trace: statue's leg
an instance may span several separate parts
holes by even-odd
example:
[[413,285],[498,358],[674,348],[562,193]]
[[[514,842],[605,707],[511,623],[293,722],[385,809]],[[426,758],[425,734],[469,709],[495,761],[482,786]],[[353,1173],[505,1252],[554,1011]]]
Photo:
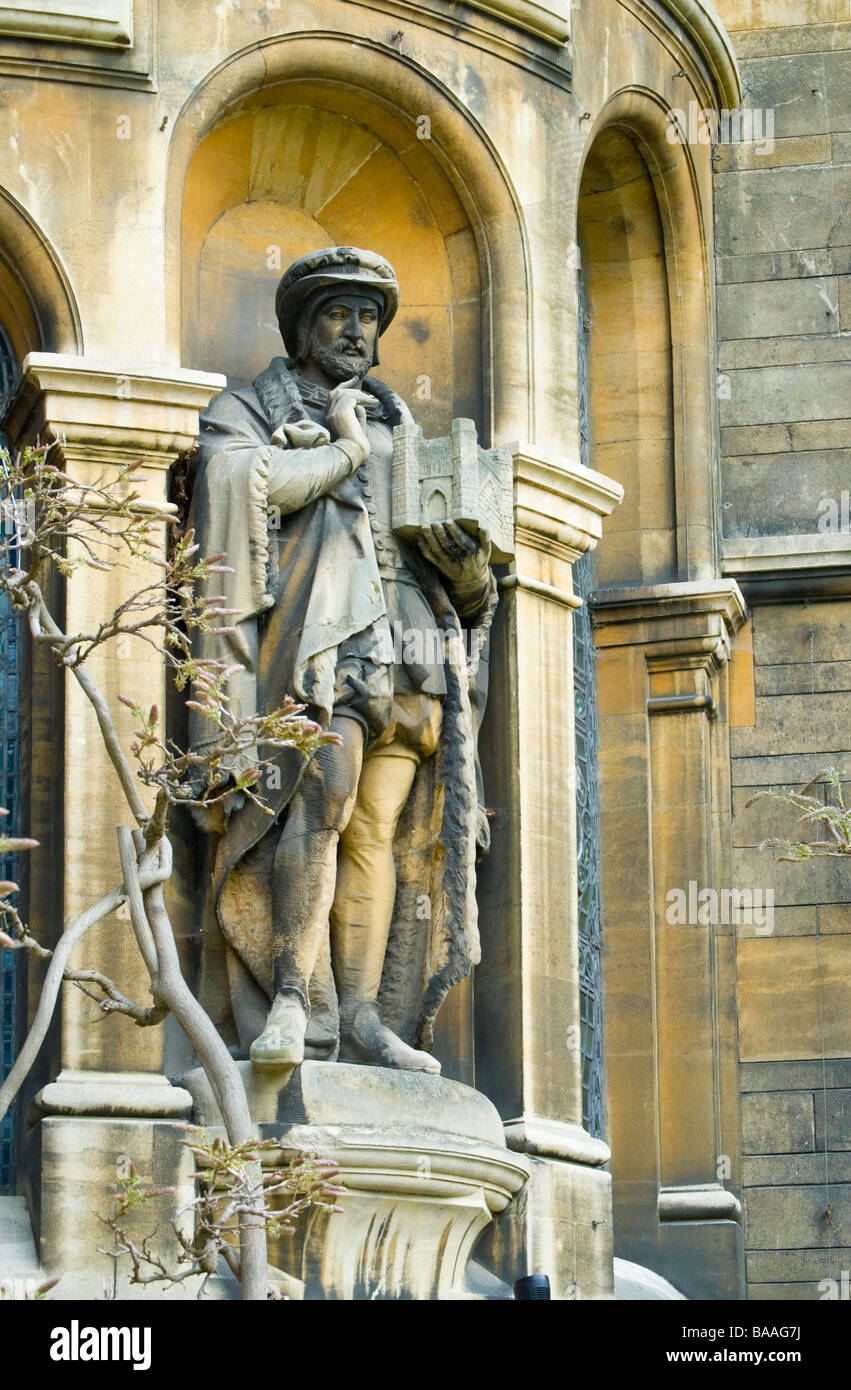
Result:
[[393,845],[397,824],[413,784],[418,757],[399,742],[375,750],[364,760],[355,806],[341,839],[336,892],[330,914],[332,957],[340,1002],[341,1032],[341,1060],[365,1061],[401,1069],[440,1072],[440,1064],[427,1053],[411,1048],[380,1022],[377,1001],[394,904],[396,884]]
[[303,1061],[305,1036],[309,1014],[308,986],[327,928],[336,885],[338,842],[351,814],[363,760],[364,728],[358,719],[335,715],[329,727],[343,738],[342,745],[324,744],[311,760],[291,802],[275,856],[272,872],[272,902],[274,933],[274,997],[264,1030],[251,1046],[250,1058],[256,1065],[295,1065]]

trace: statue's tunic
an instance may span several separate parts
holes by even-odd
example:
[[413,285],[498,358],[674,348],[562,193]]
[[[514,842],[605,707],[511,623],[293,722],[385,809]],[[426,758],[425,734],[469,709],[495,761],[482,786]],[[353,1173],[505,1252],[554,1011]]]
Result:
[[[481,656],[474,674],[465,667],[459,614],[435,569],[391,533],[392,425],[409,416],[404,404],[380,383],[366,379],[363,387],[377,398],[368,411],[369,458],[352,472],[354,446],[343,440],[298,447],[318,437],[325,410],[320,390],[299,381],[280,358],[251,387],[220,394],[202,417],[193,471],[190,519],[204,555],[225,552],[234,574],[211,577],[229,608],[238,609],[231,635],[202,637],[197,654],[243,665],[227,684],[232,709],[241,716],[277,708],[290,693],[325,727],[336,707],[364,724],[367,752],[392,740],[420,757],[421,763],[397,833],[397,901],[381,992],[382,1017],[409,1041],[428,1043],[434,1015],[447,990],[478,960],[474,867],[477,833],[483,845],[486,824],[477,789],[475,740],[487,683],[486,635],[496,598],[492,575],[465,604],[465,624],[479,629]],[[214,923],[266,993],[271,994],[272,936],[269,869],[277,838],[274,820],[283,813],[304,767],[300,753],[286,749],[278,758],[279,777],[264,779],[271,817],[249,803],[232,813],[216,848],[213,878]],[[200,715],[193,713],[189,741],[199,747],[216,737]],[[404,633],[422,635],[412,661],[395,661]],[[413,905],[424,898],[431,904],[431,919],[419,920]],[[433,660],[433,652],[446,650],[446,661]]]

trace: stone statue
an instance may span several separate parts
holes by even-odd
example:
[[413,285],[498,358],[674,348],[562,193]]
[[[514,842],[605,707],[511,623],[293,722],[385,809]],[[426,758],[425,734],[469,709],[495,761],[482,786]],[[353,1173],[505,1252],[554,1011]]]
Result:
[[[266,773],[264,793],[271,817],[238,794],[208,840],[210,902],[200,991],[212,997],[225,975],[236,1051],[261,1067],[297,1065],[306,1055],[438,1073],[440,1065],[430,1054],[433,1020],[446,993],[479,960],[475,894],[475,856],[488,842],[475,743],[487,689],[487,635],[496,601],[488,535],[441,520],[404,539],[391,530],[393,427],[414,422],[403,400],[367,372],[378,363],[378,339],[397,311],[399,289],[393,269],[379,254],[338,246],[307,255],[290,266],[277,287],[276,311],[288,357],[276,357],[249,387],[222,392],[203,415],[192,471],[190,519],[204,554],[226,552],[233,574],[223,577],[227,606],[239,612],[232,635],[201,638],[202,654],[243,666],[229,681],[230,706],[241,715],[277,708],[289,693],[342,741],[323,746],[309,762],[287,749]],[[193,713],[189,739],[198,746],[210,737],[209,725]]]

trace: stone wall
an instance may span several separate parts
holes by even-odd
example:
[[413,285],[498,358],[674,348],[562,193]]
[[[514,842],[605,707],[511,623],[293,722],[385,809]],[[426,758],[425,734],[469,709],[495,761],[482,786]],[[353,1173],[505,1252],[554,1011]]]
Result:
[[844,597],[848,522],[842,520],[842,494],[848,483],[851,364],[851,133],[851,35],[847,7],[829,0],[788,0],[758,7],[750,0],[725,0],[721,8],[739,61],[746,103],[762,141],[720,144],[715,151],[715,237],[724,572],[742,584],[754,618],[737,637],[732,684],[743,696],[732,723],[734,882],[775,892],[773,929],[739,926],[737,949],[742,1168],[748,1296],[753,1299],[847,1297],[851,1257],[851,1103],[851,923],[847,866],[834,858],[803,864],[776,864],[771,850],[756,849],[766,836],[795,836],[793,810],[774,800],[745,805],[760,789],[802,785],[826,765],[848,771],[851,626]]
[[[783,27],[759,27],[731,35],[741,70],[746,110],[752,111],[763,141],[719,143],[715,153],[715,234],[723,531],[728,538],[816,532],[821,498],[837,496],[847,484],[851,382],[851,54],[851,24],[793,23]],[[829,15],[834,7],[826,3],[800,12]],[[772,120],[773,140],[764,136]]]
[[775,863],[772,851],[756,848],[768,836],[796,837],[793,808],[773,800],[746,804],[760,789],[802,785],[823,766],[849,767],[848,692],[851,687],[851,628],[846,601],[756,605],[753,621],[755,696],[750,722],[731,731],[735,882],[775,893],[773,931],[757,924],[739,928],[737,950],[742,1166],[749,1297],[756,1298],[818,1298],[820,1281],[831,1278],[841,1284],[842,1271],[851,1268],[851,1090],[851,906],[848,902],[848,864],[832,857],[804,864]]

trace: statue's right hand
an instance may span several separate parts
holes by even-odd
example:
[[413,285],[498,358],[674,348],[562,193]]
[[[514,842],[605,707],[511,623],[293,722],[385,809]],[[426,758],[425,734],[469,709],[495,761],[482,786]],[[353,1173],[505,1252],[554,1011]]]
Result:
[[331,391],[326,411],[326,422],[336,437],[345,439],[357,445],[362,451],[363,457],[360,461],[367,458],[370,447],[365,428],[366,422],[364,406],[370,403],[373,398],[354,385],[356,378],[351,378],[337,386]]

